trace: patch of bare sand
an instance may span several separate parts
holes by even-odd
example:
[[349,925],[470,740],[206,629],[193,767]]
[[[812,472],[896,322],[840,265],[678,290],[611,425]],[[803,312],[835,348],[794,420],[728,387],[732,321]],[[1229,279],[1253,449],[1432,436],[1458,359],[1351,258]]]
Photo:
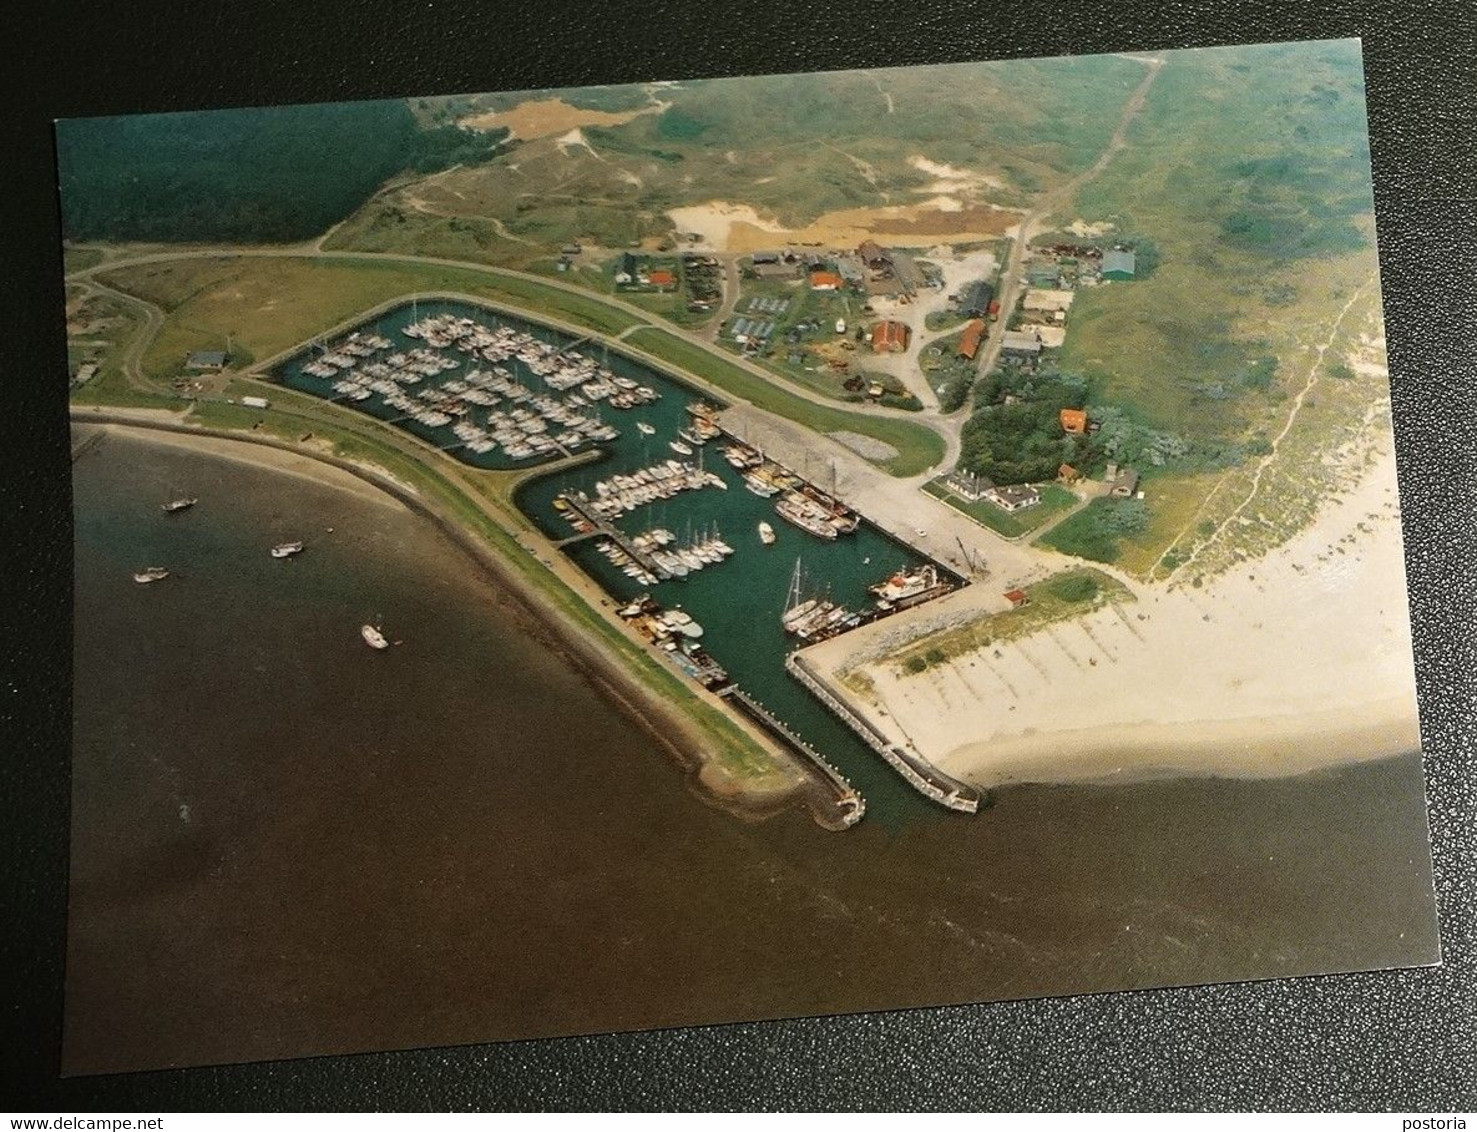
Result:
[[558,97],[525,101],[506,111],[478,114],[461,119],[459,125],[483,131],[506,127],[514,138],[525,140],[552,135],[562,135],[585,126],[611,126],[623,124],[641,116],[665,111],[671,103],[659,102],[632,111],[614,112],[575,107]]
[[1419,738],[1394,462],[1387,448],[1355,490],[1323,507],[1314,525],[1268,557],[1239,567],[1202,589],[1138,587],[1138,599],[907,675],[889,661],[868,658],[849,634],[812,650],[813,660],[833,682],[852,669],[871,687],[856,702],[876,725],[951,773],[976,783],[1144,777],[1159,774],[1278,776],[1417,749]]
[[[214,457],[271,468],[276,471],[351,494],[390,508],[404,509],[404,505],[393,496],[354,474],[314,458],[272,446],[207,435],[195,435],[149,428],[134,428],[124,425],[110,424],[107,428],[116,430],[130,439],[157,446],[206,454]],[[364,468],[395,483],[405,491],[415,494],[415,490],[377,466],[366,463]],[[321,443],[326,453],[332,448],[326,441]]]
[[809,225],[790,229],[771,217],[763,217],[750,206],[721,200],[669,210],[668,214],[678,231],[698,233],[704,245],[715,250],[742,252],[763,250],[781,243],[828,247],[853,247],[870,238],[891,245],[950,244],[991,239],[1009,229],[1020,218],[1015,210],[966,202],[952,195],[939,195],[920,203],[839,210],[823,214]]

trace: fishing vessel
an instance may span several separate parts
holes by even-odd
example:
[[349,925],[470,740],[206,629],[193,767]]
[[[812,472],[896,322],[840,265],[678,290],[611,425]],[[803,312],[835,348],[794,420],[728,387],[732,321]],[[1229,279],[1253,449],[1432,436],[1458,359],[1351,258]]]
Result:
[[376,626],[366,623],[361,628],[361,635],[366,643],[372,648],[379,650],[387,649],[390,643]]
[[776,535],[772,526],[766,521],[760,521],[758,524],[758,531],[761,542],[765,545],[773,545],[776,541]]
[[133,573],[133,580],[140,584],[146,584],[162,580],[170,576],[170,572],[166,568],[157,566],[152,566]]
[[897,604],[933,590],[939,585],[938,569],[931,562],[912,570],[901,569],[882,582],[870,586],[869,590],[875,597],[880,608],[889,609]]
[[160,505],[161,509],[164,513],[176,513],[189,509],[197,503],[199,499],[192,497],[180,497]]
[[293,541],[275,545],[271,549],[272,557],[278,559],[288,558],[302,551],[304,546],[303,541]]
[[816,537],[831,541],[838,539],[839,532],[827,511],[814,501],[795,491],[789,491],[775,505],[776,513],[797,527]]

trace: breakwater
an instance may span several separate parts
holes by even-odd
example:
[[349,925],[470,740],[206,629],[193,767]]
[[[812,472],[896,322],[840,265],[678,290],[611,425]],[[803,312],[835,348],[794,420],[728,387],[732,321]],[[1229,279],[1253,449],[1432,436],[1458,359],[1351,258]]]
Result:
[[812,671],[798,653],[791,653],[785,662],[787,670],[844,722],[873,750],[891,766],[918,792],[945,807],[962,812],[975,813],[979,809],[980,796],[977,790],[948,776],[921,757],[891,742],[832,691],[824,680]]

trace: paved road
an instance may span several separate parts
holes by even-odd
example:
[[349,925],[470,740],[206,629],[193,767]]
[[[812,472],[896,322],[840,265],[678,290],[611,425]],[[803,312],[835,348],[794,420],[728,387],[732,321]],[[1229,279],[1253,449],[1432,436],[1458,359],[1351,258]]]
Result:
[[1145,75],[1125,105],[1116,128],[1107,145],[1090,167],[1042,197],[1022,220],[1000,277],[1000,318],[992,327],[986,343],[980,354],[977,372],[982,377],[996,364],[1010,316],[1021,295],[1023,280],[1022,269],[1026,253],[1032,239],[1043,230],[1046,222],[1057,207],[1070,201],[1077,191],[1100,174],[1126,144],[1126,131],[1141,111],[1151,87],[1164,63],[1163,58],[1129,56],[1147,67]]

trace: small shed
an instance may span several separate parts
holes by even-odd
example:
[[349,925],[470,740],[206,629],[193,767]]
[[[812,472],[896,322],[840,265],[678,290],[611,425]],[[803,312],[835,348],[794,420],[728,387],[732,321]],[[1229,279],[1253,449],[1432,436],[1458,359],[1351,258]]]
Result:
[[1005,599],[1010,603],[1013,608],[1019,608],[1029,604],[1029,596],[1023,589],[1014,589],[1004,594]]
[[860,244],[857,250],[857,255],[868,268],[878,269],[891,265],[891,258],[886,250],[873,240],[867,240]]
[[224,369],[229,359],[227,354],[223,351],[196,351],[189,354],[186,359],[185,368],[193,371],[218,371]]
[[1033,332],[1015,331],[1007,331],[1002,338],[1002,355],[1007,358],[1023,359],[1028,358],[1033,359],[1039,356],[1042,346],[1039,336]]
[[676,281],[675,274],[671,270],[659,269],[651,271],[648,277],[649,285],[662,288],[674,286]]
[[840,275],[830,271],[819,270],[811,273],[809,283],[811,289],[817,291],[837,291],[842,287],[843,281]]
[[1139,481],[1139,474],[1134,470],[1125,468],[1120,470],[1111,482],[1111,494],[1116,497],[1125,498],[1130,498],[1137,493]]
[[1126,281],[1135,278],[1136,264],[1136,255],[1132,250],[1114,249],[1104,253],[1100,272],[1101,278],[1108,280]]
[[1088,428],[1088,416],[1085,410],[1065,408],[1060,411],[1060,423],[1064,432],[1070,435],[1084,435]]
[[1071,485],[1075,484],[1081,480],[1082,476],[1081,472],[1073,466],[1064,462],[1059,468],[1057,478],[1059,482],[1067,485]]

